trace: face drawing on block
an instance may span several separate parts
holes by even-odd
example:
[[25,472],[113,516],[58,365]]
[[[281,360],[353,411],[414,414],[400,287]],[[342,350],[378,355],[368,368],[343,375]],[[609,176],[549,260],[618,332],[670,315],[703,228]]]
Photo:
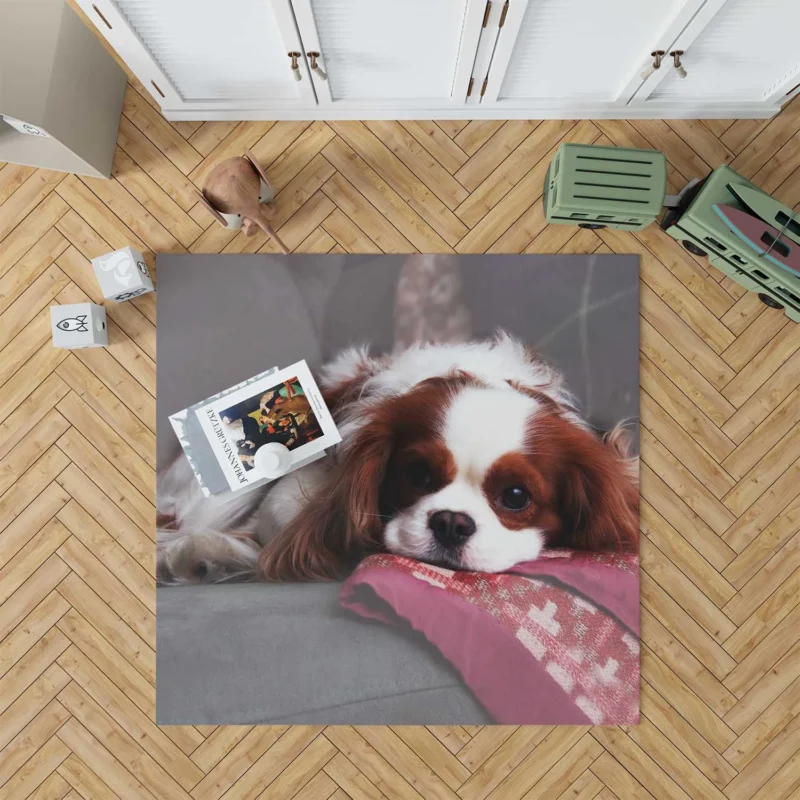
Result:
[[87,332],[88,330],[87,315],[80,315],[72,318],[66,318],[58,322],[56,326],[59,330],[67,332]]
[[124,252],[111,253],[112,254],[102,262],[102,269],[107,272],[113,272],[114,279],[124,286],[129,286],[133,283],[132,259]]
[[139,271],[144,277],[149,277],[149,272],[146,265],[144,261],[137,261],[136,263]]

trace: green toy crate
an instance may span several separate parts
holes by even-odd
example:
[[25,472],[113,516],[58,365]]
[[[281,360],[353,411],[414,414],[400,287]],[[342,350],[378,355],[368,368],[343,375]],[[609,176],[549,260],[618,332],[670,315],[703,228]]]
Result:
[[658,151],[575,144],[562,144],[549,166],[544,185],[544,204],[547,221],[551,223],[572,224],[587,228],[600,228],[605,227],[627,230],[640,230],[654,221],[662,209],[666,188],[666,160],[664,154]]
[[749,290],[757,292],[763,303],[774,308],[783,308],[790,319],[800,323],[800,278],[761,257],[733,232],[727,226],[712,208],[713,204],[726,204],[747,212],[736,196],[727,189],[728,184],[737,184],[759,189],[728,166],[721,166],[713,171],[707,178],[682,193],[679,207],[669,209],[661,221],[661,228],[669,235],[683,244],[684,248],[698,256],[708,256],[710,263]]

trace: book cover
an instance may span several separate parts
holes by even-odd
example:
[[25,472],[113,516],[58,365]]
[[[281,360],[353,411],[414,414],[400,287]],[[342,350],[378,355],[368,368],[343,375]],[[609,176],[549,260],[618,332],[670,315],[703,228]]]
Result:
[[256,456],[257,449],[268,443],[277,443],[286,447],[290,455],[289,473],[323,456],[327,448],[341,441],[341,437],[306,362],[301,361],[283,369],[273,368],[171,416],[170,420],[205,495],[248,490],[270,481],[260,468]]

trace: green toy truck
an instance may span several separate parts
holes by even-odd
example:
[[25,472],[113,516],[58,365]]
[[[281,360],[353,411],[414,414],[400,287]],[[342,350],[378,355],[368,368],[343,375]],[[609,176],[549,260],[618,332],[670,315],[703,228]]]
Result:
[[[548,168],[544,186],[544,208],[548,222],[596,229],[605,227],[636,231],[655,221],[666,204],[667,208],[659,226],[693,255],[708,258],[710,263],[747,289],[758,293],[759,299],[772,308],[783,309],[790,319],[800,323],[800,274],[777,265],[758,252],[728,226],[715,208],[734,208],[751,213],[729,189],[729,185],[749,187],[764,195],[758,188],[727,166],[721,166],[699,181],[693,180],[676,196],[666,195],[666,158],[658,151],[573,144],[563,144]],[[799,215],[786,208],[792,224]],[[798,239],[789,242],[787,234],[787,245],[800,246]]]
[[774,265],[768,260],[761,257],[730,229],[712,208],[714,204],[727,205],[747,211],[732,192],[727,188],[730,184],[746,186],[760,190],[728,166],[721,166],[681,195],[679,206],[667,210],[660,224],[660,228],[673,238],[681,242],[685,249],[697,256],[708,256],[710,263],[747,289],[758,293],[759,298],[768,306],[785,310],[786,315],[795,322],[800,322],[800,276]]

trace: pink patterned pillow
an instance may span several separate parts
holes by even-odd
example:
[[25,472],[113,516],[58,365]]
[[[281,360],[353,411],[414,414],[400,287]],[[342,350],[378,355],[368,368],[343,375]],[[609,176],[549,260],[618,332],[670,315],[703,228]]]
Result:
[[399,556],[379,555],[365,559],[343,586],[339,601],[346,608],[362,616],[391,624],[407,624],[424,635],[451,663],[498,724],[637,724],[639,715],[639,624],[638,557],[611,554],[550,551],[538,560],[515,566],[509,573],[493,574],[452,571]]

